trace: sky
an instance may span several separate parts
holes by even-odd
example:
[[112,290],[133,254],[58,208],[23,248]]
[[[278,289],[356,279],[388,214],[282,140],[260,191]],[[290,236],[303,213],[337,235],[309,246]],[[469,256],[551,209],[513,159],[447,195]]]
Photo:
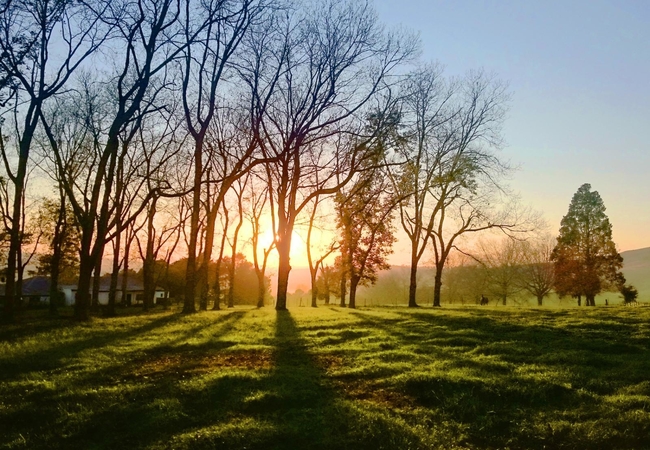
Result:
[[469,70],[483,68],[509,83],[512,99],[504,128],[505,146],[500,155],[518,168],[509,181],[510,187],[520,194],[521,200],[543,213],[551,234],[556,235],[573,195],[582,184],[589,183],[603,198],[613,229],[613,237],[620,252],[650,246],[650,53],[650,0],[563,0],[518,1],[512,0],[375,0],[375,6],[380,20],[390,28],[399,26],[419,32],[422,45],[421,61],[440,61],[448,75],[461,75]]

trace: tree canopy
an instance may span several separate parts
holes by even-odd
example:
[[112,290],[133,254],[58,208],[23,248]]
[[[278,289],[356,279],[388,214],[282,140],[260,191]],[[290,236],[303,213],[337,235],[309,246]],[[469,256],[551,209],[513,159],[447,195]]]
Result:
[[557,243],[552,253],[555,272],[555,290],[560,295],[570,295],[578,298],[585,297],[587,306],[595,306],[594,297],[606,288],[623,284],[625,280],[621,272],[623,259],[618,252],[612,238],[612,226],[605,212],[606,208],[602,199],[597,191],[591,191],[591,184],[585,183],[575,193],[570,203],[568,213],[563,217]]

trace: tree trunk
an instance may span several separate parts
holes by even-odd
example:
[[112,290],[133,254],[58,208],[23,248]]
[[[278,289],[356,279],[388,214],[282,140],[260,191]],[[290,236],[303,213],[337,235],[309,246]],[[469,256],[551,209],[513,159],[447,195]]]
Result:
[[196,312],[195,299],[195,290],[197,282],[196,259],[196,254],[199,229],[199,213],[201,205],[201,183],[203,174],[202,155],[202,138],[195,141],[194,162],[194,176],[192,210],[190,222],[190,241],[188,247],[188,257],[186,269],[186,280],[184,304],[182,313],[192,313]]
[[221,293],[220,276],[220,272],[222,261],[222,257],[221,254],[216,263],[216,279],[213,290],[215,298],[214,303],[212,310],[220,310]]
[[18,302],[17,307],[19,310],[23,305],[23,301],[22,297],[23,293],[22,291],[24,275],[24,269],[22,257],[22,247],[17,255],[17,269],[16,288],[15,290],[16,294],[16,298]]
[[53,251],[51,264],[50,283],[50,288],[49,292],[50,296],[49,309],[50,315],[55,316],[58,314],[58,301],[60,296],[58,288],[62,252],[61,243],[63,235],[63,228],[66,221],[65,202],[65,196],[61,195],[59,205],[59,212],[55,226],[52,242],[52,249]]
[[128,281],[129,261],[130,248],[133,238],[133,234],[130,228],[127,228],[126,233],[125,247],[124,256],[124,261],[123,276],[121,282],[121,304],[127,306],[131,306],[131,302],[127,300]]
[[316,282],[317,272],[317,267],[313,271],[311,267],[310,269],[311,285],[312,286],[311,293],[311,307],[317,307],[317,302],[318,290]]
[[261,270],[256,272],[258,283],[258,292],[257,307],[260,308],[264,306],[264,299],[266,291],[265,287],[264,278],[264,274]]
[[154,282],[153,269],[153,263],[148,256],[143,263],[143,309],[147,311],[152,308],[153,304],[153,298],[155,294]]
[[86,255],[82,255],[80,263],[80,270],[77,290],[75,297],[74,316],[76,320],[85,321],[89,319],[90,292],[92,276],[94,265],[91,261],[83,261],[83,259],[90,259],[90,257]]
[[537,297],[538,305],[538,306],[542,306],[543,304],[543,296],[538,295]]
[[115,310],[116,302],[116,297],[118,288],[119,266],[119,261],[116,267],[115,264],[113,268],[114,270],[111,276],[109,290],[109,295],[107,308],[105,316],[112,317],[116,316],[116,308]]
[[345,271],[342,271],[341,275],[340,284],[340,302],[339,306],[342,307],[346,307],[346,288],[347,280]]
[[409,295],[408,303],[408,307],[418,307],[416,301],[417,279],[417,263],[413,257],[412,259],[410,270]]
[[288,255],[285,257],[280,257],[280,263],[278,269],[278,286],[277,291],[276,310],[280,311],[287,309],[287,298],[288,282],[289,274],[291,269],[290,264],[288,260]]
[[441,297],[442,275],[442,267],[441,263],[436,265],[436,270],[434,282],[434,294],[433,307],[441,307]]
[[358,276],[352,275],[350,278],[350,283],[349,302],[348,307],[353,309],[356,308],[356,293],[359,281],[360,281],[360,277]]
[[155,238],[155,234],[154,221],[157,210],[158,197],[152,197],[151,204],[147,212],[147,238],[145,258],[143,262],[143,278],[144,310],[148,310],[153,307],[155,292],[154,270],[155,266],[155,256],[154,252]]
[[276,306],[276,311],[287,310],[287,300],[288,280],[291,269],[290,260],[291,238],[292,227],[285,223],[284,230],[279,229],[280,238],[277,244],[277,249],[279,258],[278,275],[278,282]]
[[100,288],[101,266],[102,259],[100,255],[95,261],[95,264],[93,270],[92,293],[92,301],[91,308],[96,312],[99,308],[99,296]]
[[10,242],[7,260],[4,313],[4,319],[9,322],[14,322],[15,303],[16,299],[20,300],[22,284],[16,282],[16,275],[20,267],[19,261],[21,256],[22,246],[21,220],[24,212],[24,194],[29,153],[35,130],[38,124],[38,119],[41,109],[40,101],[38,104],[31,104],[28,110],[25,125],[24,132],[19,144],[18,166],[14,180],[14,196],[10,220],[10,227],[9,234]]
[[588,306],[595,306],[595,295],[591,294],[587,294],[586,297],[585,305]]
[[[207,311],[208,305],[208,294],[209,290],[206,286],[207,280],[207,274],[205,277],[201,276],[199,284],[200,286],[199,291],[199,311]],[[206,271],[207,273],[207,268]]]
[[112,273],[111,276],[109,291],[108,306],[106,313],[106,316],[111,317],[115,316],[116,312],[115,308],[117,291],[119,271],[120,267],[120,255],[121,237],[121,233],[118,233],[115,238]]

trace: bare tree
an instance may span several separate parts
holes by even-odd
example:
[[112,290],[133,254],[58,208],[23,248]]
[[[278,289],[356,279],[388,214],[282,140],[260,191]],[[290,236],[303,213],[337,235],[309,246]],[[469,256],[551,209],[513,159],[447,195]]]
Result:
[[457,111],[452,105],[458,84],[443,78],[442,69],[438,64],[423,64],[406,76],[402,86],[402,106],[399,126],[404,128],[404,135],[399,141],[397,147],[405,162],[388,173],[395,191],[405,199],[399,203],[399,216],[401,225],[410,242],[410,269],[408,307],[416,307],[417,276],[418,266],[427,249],[431,235],[440,211],[432,197],[432,191],[440,180],[438,176],[447,149],[444,140],[451,139],[452,135],[441,133],[441,128],[453,118]]
[[221,275],[221,271],[223,264],[227,238],[228,238],[228,230],[230,226],[230,220],[228,208],[223,202],[221,206],[223,212],[220,214],[221,234],[221,239],[216,261],[214,266],[215,280],[212,290],[212,294],[214,298],[214,301],[212,310],[220,310],[220,305],[222,294]]
[[508,299],[514,297],[524,289],[522,283],[522,274],[524,255],[526,248],[525,242],[506,237],[498,241],[481,241],[479,245],[480,249],[480,260],[486,275],[487,287],[493,296],[505,306]]
[[[117,37],[112,41],[115,61],[121,61],[121,66],[116,69],[116,77],[111,82],[113,95],[111,112],[106,121],[106,131],[101,143],[94,140],[97,158],[94,172],[85,194],[83,203],[77,202],[72,182],[63,184],[81,225],[82,233],[79,283],[75,305],[75,317],[80,320],[88,319],[89,287],[92,270],[101,258],[114,217],[114,198],[116,167],[121,149],[129,149],[124,137],[133,138],[144,118],[150,114],[162,110],[157,104],[158,96],[165,92],[169,65],[183,50],[214,18],[208,17],[192,22],[192,29],[188,34],[181,19],[183,11],[179,2],[171,0],[158,1],[140,0],[136,2],[104,0],[98,3],[105,8],[97,12],[98,18],[116,28]],[[57,138],[45,117],[41,115],[43,125],[47,132],[60,172],[66,173]],[[148,198],[140,203],[139,210],[131,211],[133,218],[145,208]],[[180,36],[193,37],[181,42]]]
[[235,197],[236,217],[235,225],[232,231],[232,234],[228,240],[231,248],[231,254],[228,277],[227,308],[234,308],[235,278],[236,264],[238,252],[239,235],[244,222],[244,197],[246,185],[250,182],[250,175],[240,179],[232,186],[231,192],[233,192]]
[[[324,2],[307,2],[279,17],[260,47],[253,47],[242,74],[253,95],[254,116],[259,118],[258,127],[262,149],[270,167],[269,171],[274,177],[272,193],[276,207],[276,247],[279,255],[278,282],[276,309],[286,310],[292,233],[299,215],[316,197],[335,193],[351,179],[363,155],[364,146],[350,136],[360,136],[365,129],[365,109],[381,90],[387,87],[388,77],[396,67],[412,55],[416,46],[414,41],[384,33],[369,2],[328,0]],[[318,184],[314,184],[312,175],[315,171],[320,173]]]
[[547,236],[525,243],[524,257],[522,271],[521,283],[523,288],[537,299],[538,306],[542,306],[544,298],[552,291],[555,281],[553,264],[551,258],[552,253],[555,243],[553,238]]
[[0,10],[0,87],[3,110],[0,117],[0,135],[4,134],[1,124],[8,115],[16,135],[17,162],[14,169],[3,138],[2,156],[7,176],[13,187],[12,207],[9,228],[10,243],[7,261],[7,274],[6,297],[4,314],[6,319],[12,320],[17,266],[21,251],[21,219],[30,151],[44,105],[50,99],[65,88],[71,76],[104,41],[107,36],[107,27],[103,27],[98,17],[90,13],[89,3],[81,2],[45,0],[21,0],[3,3]]
[[435,181],[428,187],[431,204],[429,215],[430,221],[426,229],[432,247],[435,266],[433,305],[440,306],[440,299],[443,270],[452,249],[462,250],[457,245],[461,236],[497,228],[505,233],[514,234],[528,231],[537,226],[536,217],[529,209],[521,207],[516,198],[506,189],[502,179],[511,168],[491,150],[501,145],[501,126],[505,114],[508,97],[505,84],[480,71],[470,73],[460,84],[454,112],[439,128],[436,139],[430,146],[433,152],[434,172]]
[[[312,243],[313,236],[315,227],[317,226],[317,222],[322,224],[325,223],[324,218],[317,215],[318,207],[320,203],[320,198],[316,197],[312,203],[307,226],[306,249],[310,274],[311,288],[311,307],[317,307],[317,301],[319,294],[319,290],[317,281],[319,271],[323,266],[324,261],[331,255],[340,248],[339,244],[334,240],[323,247],[321,246],[319,255],[315,255]],[[329,302],[329,293],[328,300]]]
[[[249,185],[249,195],[248,199],[250,206],[248,213],[248,218],[251,225],[251,229],[252,235],[251,239],[253,258],[253,263],[258,283],[257,308],[263,307],[267,291],[266,280],[266,270],[269,257],[275,246],[275,239],[273,238],[267,247],[261,248],[264,231],[262,228],[262,217],[267,208],[270,213],[271,220],[273,221],[275,217],[272,200],[269,194],[270,187],[265,178],[261,178],[257,183],[254,178]],[[275,229],[272,223],[271,230]]]
[[[183,78],[182,96],[187,128],[194,141],[194,180],[186,281],[185,301],[183,311],[187,313],[195,312],[195,290],[198,282],[203,286],[203,295],[207,295],[207,268],[210,261],[214,239],[215,223],[219,207],[225,194],[236,179],[246,172],[245,165],[256,146],[250,140],[243,152],[237,155],[234,162],[213,181],[222,185],[215,189],[215,199],[208,199],[206,203],[207,215],[206,243],[203,249],[204,255],[201,273],[197,278],[197,240],[199,233],[199,212],[201,208],[201,198],[204,173],[204,149],[207,137],[218,109],[225,107],[219,96],[219,89],[231,66],[231,61],[250,27],[254,25],[267,7],[266,2],[257,0],[233,0],[207,3],[197,2],[198,13],[212,18],[208,26],[203,29],[199,40],[187,33],[186,37],[188,44],[185,49],[182,68]],[[189,1],[186,30],[190,30]],[[229,144],[220,142],[223,146]]]

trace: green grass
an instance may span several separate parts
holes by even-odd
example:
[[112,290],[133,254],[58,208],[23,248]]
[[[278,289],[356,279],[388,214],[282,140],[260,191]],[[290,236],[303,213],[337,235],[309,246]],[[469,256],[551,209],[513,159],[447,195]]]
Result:
[[44,311],[25,316],[20,324],[0,327],[0,447],[14,449],[108,449],[112,448],[273,449],[565,448],[569,449],[650,448],[650,307],[541,309],[458,307],[431,309],[384,308],[351,310],[328,307],[295,309],[278,315],[273,309],[239,309],[184,316],[167,310],[76,324],[66,319],[47,319]]

